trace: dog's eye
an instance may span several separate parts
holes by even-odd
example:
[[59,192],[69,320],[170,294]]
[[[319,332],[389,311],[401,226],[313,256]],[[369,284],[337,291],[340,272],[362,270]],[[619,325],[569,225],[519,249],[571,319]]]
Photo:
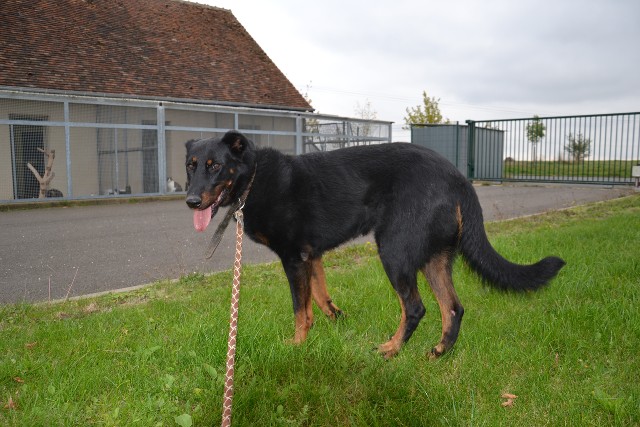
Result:
[[194,163],[190,163],[186,165],[187,170],[190,171],[194,171],[196,168],[196,164]]
[[217,171],[221,169],[222,165],[218,163],[209,163],[208,161],[207,165],[207,169],[211,170],[212,171]]

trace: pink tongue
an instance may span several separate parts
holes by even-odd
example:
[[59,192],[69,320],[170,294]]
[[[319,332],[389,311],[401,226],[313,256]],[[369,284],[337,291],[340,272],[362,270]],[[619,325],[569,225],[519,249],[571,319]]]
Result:
[[201,232],[205,231],[211,219],[211,207],[206,208],[208,209],[202,210],[194,210],[194,216],[193,220],[196,231]]

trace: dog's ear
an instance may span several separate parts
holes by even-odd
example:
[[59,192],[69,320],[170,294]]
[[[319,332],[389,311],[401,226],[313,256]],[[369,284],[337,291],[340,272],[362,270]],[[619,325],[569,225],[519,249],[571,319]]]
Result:
[[189,152],[191,149],[193,145],[197,140],[195,139],[190,139],[192,140],[188,140],[185,144],[187,152]]
[[241,157],[247,149],[253,149],[254,147],[253,142],[246,138],[243,134],[239,132],[234,130],[230,130],[222,137],[221,142],[227,145],[232,153],[237,156]]

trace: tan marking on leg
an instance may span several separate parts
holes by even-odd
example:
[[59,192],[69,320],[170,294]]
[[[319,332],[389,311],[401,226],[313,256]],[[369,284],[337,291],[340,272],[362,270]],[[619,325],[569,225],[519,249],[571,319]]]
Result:
[[442,332],[440,341],[434,348],[429,357],[436,358],[451,348],[456,341],[459,330],[461,317],[463,313],[463,309],[453,286],[450,269],[448,254],[443,254],[434,258],[424,267],[423,272],[437,300],[441,312],[442,328]]
[[389,359],[397,355],[403,343],[403,339],[406,327],[406,311],[405,306],[401,298],[399,297],[401,308],[401,318],[399,326],[396,332],[389,341],[382,344],[378,347],[378,352],[382,353],[385,359]]
[[326,315],[332,319],[336,319],[336,314],[341,312],[339,308],[333,303],[331,298],[328,293],[326,285],[326,280],[321,257],[319,258],[315,258],[311,260],[311,287],[313,299],[318,306]]
[[310,292],[305,302],[305,306],[298,311],[295,315],[295,333],[294,337],[292,341],[293,344],[300,344],[304,342],[313,323],[313,314],[311,298]]
[[309,330],[313,322],[313,313],[312,308],[310,283],[311,273],[311,262],[304,262],[299,265],[289,265],[290,270],[287,273],[288,279],[292,281],[292,295],[294,304],[295,332],[294,336],[289,342],[293,344],[300,344],[305,341]]
[[463,221],[460,204],[459,203],[456,207],[456,216],[458,227],[457,237],[459,242],[461,241],[463,230]]

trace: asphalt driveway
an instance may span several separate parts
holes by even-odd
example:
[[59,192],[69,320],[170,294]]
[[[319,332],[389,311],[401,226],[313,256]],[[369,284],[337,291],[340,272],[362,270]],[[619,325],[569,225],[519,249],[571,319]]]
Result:
[[[231,269],[235,244],[234,227],[230,226],[212,260],[204,259],[204,251],[217,223],[215,218],[206,233],[195,233],[192,223],[192,214],[181,199],[143,203],[49,208],[0,212],[0,303],[28,302],[43,301],[116,290],[144,284],[161,279],[173,279],[192,272],[209,272]],[[630,187],[620,188],[553,186],[546,187],[528,186],[498,186],[476,186],[486,221],[505,219],[614,198],[633,193]],[[269,249],[245,239],[243,262],[260,263],[278,260]],[[362,242],[372,239],[369,235],[356,240]]]

